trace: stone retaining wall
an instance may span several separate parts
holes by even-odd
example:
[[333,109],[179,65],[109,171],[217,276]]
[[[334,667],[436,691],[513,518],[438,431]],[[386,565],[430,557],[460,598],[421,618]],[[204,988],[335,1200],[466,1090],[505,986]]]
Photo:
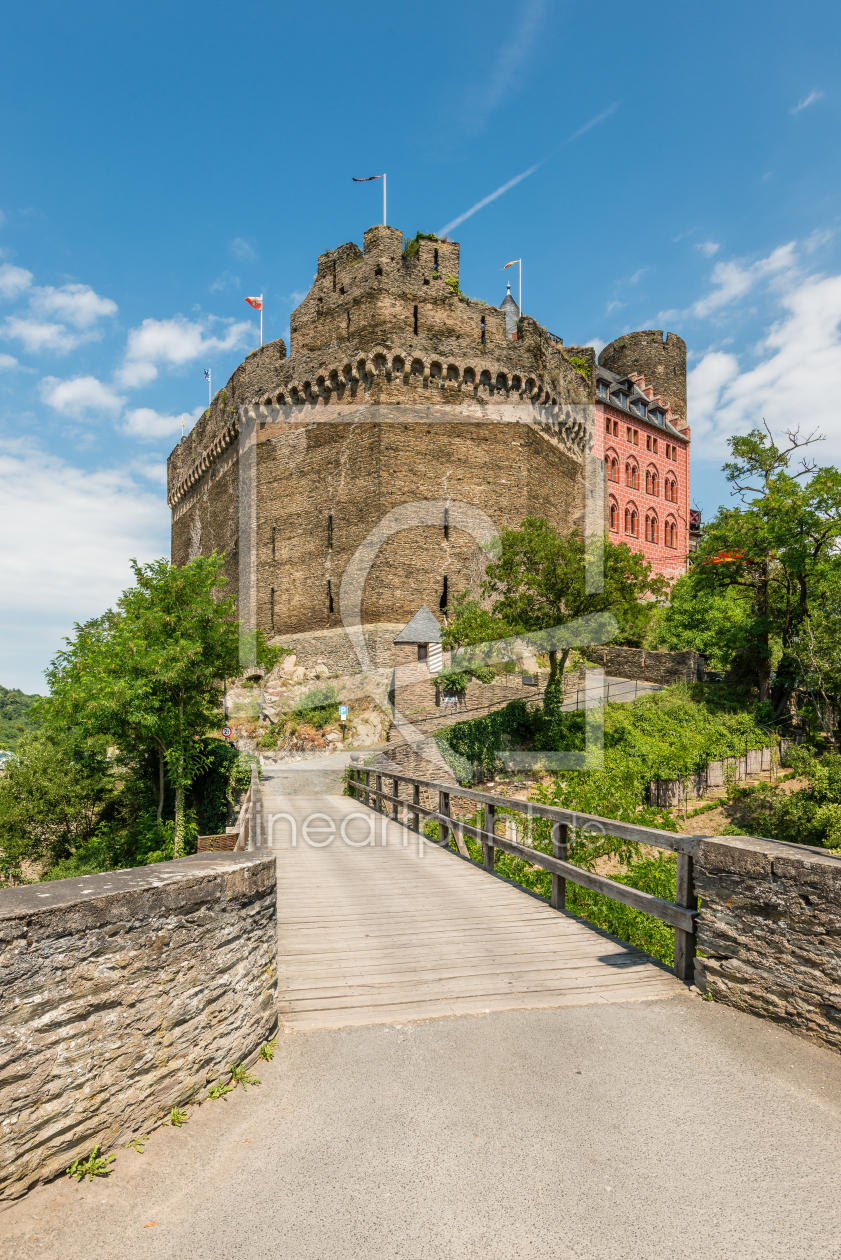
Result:
[[788,749],[800,742],[800,736],[792,739],[780,739],[776,746],[750,750],[743,756],[723,759],[709,762],[704,770],[678,779],[650,781],[649,792],[650,804],[658,808],[673,807],[682,804],[688,790],[689,798],[703,798],[711,790],[727,786],[728,782],[734,783],[772,769],[772,763],[778,770]]
[[836,1050],[841,1050],[841,858],[821,849],[750,837],[701,838],[695,865],[696,889],[703,907],[698,921],[698,949],[708,956],[695,958],[697,987],[721,1001],[749,1013],[778,1021]]
[[172,1106],[207,1097],[206,1086],[232,1063],[251,1060],[276,1026],[276,860],[259,853],[202,854],[140,868],[0,891],[0,966],[4,982],[0,996],[0,1199],[17,1197],[37,1182],[56,1176],[99,1143],[107,1153],[159,1123]]
[[693,683],[704,677],[704,660],[696,651],[670,652],[659,652],[608,645],[604,646],[587,646],[582,652],[586,659],[603,666],[607,676],[651,682],[666,686],[681,682]]
[[[271,638],[271,644],[281,646],[291,650],[295,654],[296,664],[307,670],[315,669],[318,665],[326,665],[330,676],[358,675],[364,672],[354,645],[344,626],[334,628],[294,634],[281,634]],[[393,639],[403,628],[403,622],[368,624],[362,630],[368,654],[370,669],[391,669],[393,661]]]

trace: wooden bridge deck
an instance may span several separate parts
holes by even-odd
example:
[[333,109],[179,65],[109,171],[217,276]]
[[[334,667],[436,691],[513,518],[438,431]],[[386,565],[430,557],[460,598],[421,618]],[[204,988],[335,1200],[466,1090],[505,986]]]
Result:
[[[279,1007],[281,1020],[291,1029],[308,1029],[415,1020],[492,1011],[666,998],[685,990],[676,977],[644,954],[589,927],[410,832],[347,797],[283,797],[266,794],[264,808],[278,867]],[[317,848],[303,840],[302,827],[308,817],[310,839],[322,844],[334,826],[333,839]],[[339,834],[359,843],[375,828],[376,844],[356,848]]]

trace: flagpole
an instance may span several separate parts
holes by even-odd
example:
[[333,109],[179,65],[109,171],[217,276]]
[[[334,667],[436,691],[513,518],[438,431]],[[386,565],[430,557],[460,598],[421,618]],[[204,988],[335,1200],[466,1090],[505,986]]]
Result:
[[212,402],[212,369],[208,369],[208,376],[209,398],[209,407]]
[[263,342],[263,295],[261,292],[260,325],[260,344],[262,348]]
[[520,316],[522,317],[523,312],[522,311],[522,259],[520,259],[518,268],[519,272],[519,298]]
[[384,227],[387,223],[386,202],[386,176],[387,175],[383,174],[383,223]]

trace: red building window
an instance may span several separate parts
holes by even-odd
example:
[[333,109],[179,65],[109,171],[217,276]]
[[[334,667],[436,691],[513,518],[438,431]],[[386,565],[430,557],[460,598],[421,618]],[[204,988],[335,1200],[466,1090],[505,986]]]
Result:
[[618,505],[612,500],[609,507],[609,515],[610,529],[613,531],[617,531],[619,522],[619,512]]
[[635,537],[638,537],[638,518],[636,510],[631,507],[625,508],[625,533]]
[[658,523],[656,517],[652,516],[646,516],[646,541],[657,544],[658,540]]

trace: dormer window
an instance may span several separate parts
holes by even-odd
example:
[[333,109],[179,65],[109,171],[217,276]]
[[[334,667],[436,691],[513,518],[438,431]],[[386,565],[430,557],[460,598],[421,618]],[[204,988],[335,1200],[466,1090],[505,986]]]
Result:
[[598,381],[598,393],[601,398],[606,399],[609,397],[609,391],[607,383],[603,381]]

